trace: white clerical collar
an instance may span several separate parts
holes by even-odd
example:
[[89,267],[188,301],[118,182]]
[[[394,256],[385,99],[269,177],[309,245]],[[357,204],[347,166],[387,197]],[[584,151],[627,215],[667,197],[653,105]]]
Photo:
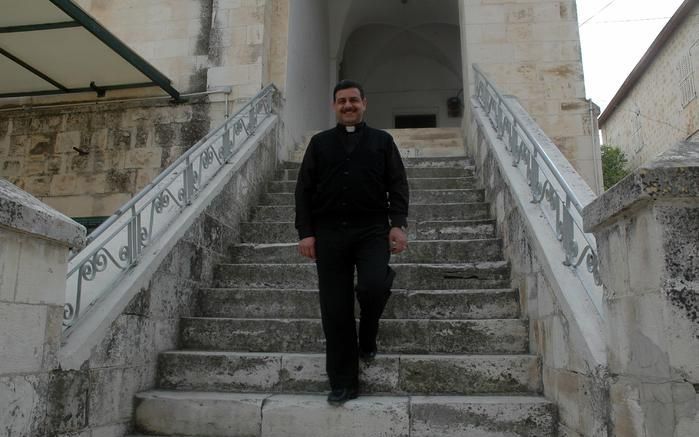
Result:
[[346,132],[350,133],[354,133],[356,130],[356,126],[352,125],[347,125],[349,126],[345,126]]

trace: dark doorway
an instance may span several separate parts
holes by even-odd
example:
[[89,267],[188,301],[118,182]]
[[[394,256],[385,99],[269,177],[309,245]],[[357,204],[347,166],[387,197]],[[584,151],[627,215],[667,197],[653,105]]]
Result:
[[437,127],[436,116],[435,114],[423,114],[419,115],[401,115],[395,116],[395,128],[398,129],[425,128],[433,128]]

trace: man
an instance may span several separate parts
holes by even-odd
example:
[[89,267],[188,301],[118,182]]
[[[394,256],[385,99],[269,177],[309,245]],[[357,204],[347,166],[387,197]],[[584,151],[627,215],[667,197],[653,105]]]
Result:
[[[331,387],[327,402],[337,406],[358,396],[358,358],[371,362],[377,352],[376,339],[380,318],[389,296],[395,273],[388,265],[390,254],[403,252],[407,246],[406,233],[409,193],[405,170],[396,145],[389,133],[366,126],[363,119],[367,104],[361,84],[351,81],[340,81],[333,91],[333,107],[337,120],[337,127],[317,134],[311,139],[300,169],[296,189],[296,226],[300,240],[298,247],[300,254],[316,261],[319,284],[322,324],[326,340],[326,367]],[[355,290],[360,308],[360,323],[357,335],[354,314],[354,296]],[[357,284],[354,288],[354,267],[357,271]]]

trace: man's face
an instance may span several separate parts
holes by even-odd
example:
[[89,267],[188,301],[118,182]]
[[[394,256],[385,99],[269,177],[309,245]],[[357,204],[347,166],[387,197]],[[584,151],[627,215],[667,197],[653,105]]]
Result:
[[366,109],[366,98],[362,99],[359,89],[355,88],[338,90],[335,95],[335,99],[333,103],[333,107],[336,114],[337,122],[345,126],[359,124],[363,119],[363,115]]

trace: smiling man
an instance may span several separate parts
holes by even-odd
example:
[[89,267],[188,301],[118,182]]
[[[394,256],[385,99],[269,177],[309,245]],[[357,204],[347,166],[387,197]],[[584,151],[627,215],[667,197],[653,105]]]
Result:
[[[405,170],[400,155],[392,137],[386,132],[368,127],[363,119],[367,104],[361,84],[351,81],[340,81],[333,91],[333,107],[337,121],[336,127],[317,134],[310,141],[300,169],[296,189],[296,226],[300,240],[298,246],[300,254],[315,261],[317,266],[322,323],[326,341],[326,367],[331,387],[327,402],[338,405],[358,396],[358,358],[368,362],[375,357],[377,350],[376,340],[380,317],[388,300],[395,273],[388,265],[391,253],[398,254],[407,248],[406,228],[407,224],[409,192]],[[355,292],[360,308],[359,333],[356,328],[354,310]],[[357,273],[356,288],[354,278],[355,267]]]

